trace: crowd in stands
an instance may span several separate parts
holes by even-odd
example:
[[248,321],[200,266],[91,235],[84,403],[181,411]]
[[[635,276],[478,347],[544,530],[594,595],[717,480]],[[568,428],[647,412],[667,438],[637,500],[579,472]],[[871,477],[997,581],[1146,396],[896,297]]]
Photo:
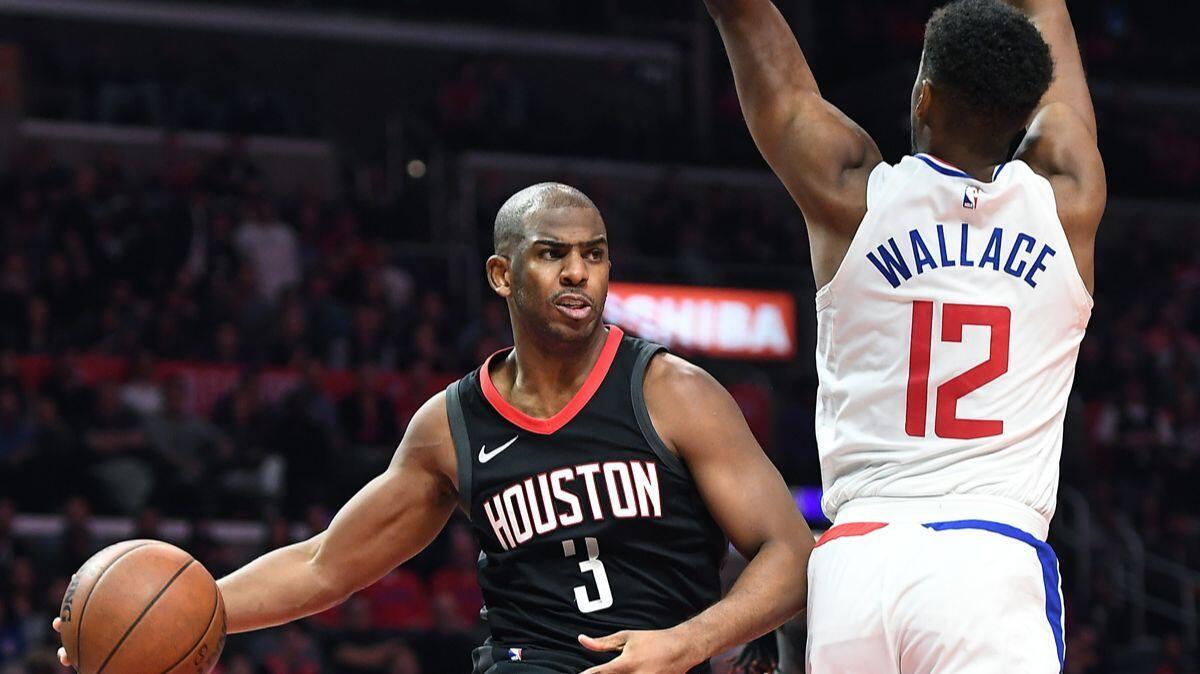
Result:
[[[611,58],[597,61],[556,57],[552,73],[541,55],[457,55],[449,52],[375,51],[352,45],[318,68],[331,74],[323,79],[310,77],[315,65],[301,41],[276,47],[288,56],[263,67],[257,40],[230,38],[205,50],[179,36],[147,32],[116,41],[108,34],[67,35],[23,41],[25,70],[36,84],[27,88],[26,110],[33,116],[174,128],[311,136],[334,134],[354,141],[355,152],[369,157],[384,141],[382,130],[364,132],[364,115],[401,116],[410,127],[426,130],[447,147],[562,155],[763,166],[746,132],[719,40],[710,39],[708,89],[714,93],[709,111],[696,111],[689,92],[695,78],[682,66],[646,59]],[[1169,86],[1188,81],[1200,54],[1184,32],[1197,8],[1185,3],[1171,17],[1142,5],[1111,0],[1072,7],[1089,73],[1096,85],[1104,155],[1125,158],[1109,165],[1116,192],[1136,196],[1178,198],[1200,176],[1200,134],[1191,123],[1196,103],[1172,95]],[[837,3],[812,3],[811,25],[798,25],[801,34],[814,35],[808,56],[827,96],[871,132],[889,158],[907,151],[908,94],[920,52],[924,21],[936,1],[899,5],[881,0],[856,0]],[[595,25],[593,32],[614,33],[636,25],[634,33],[685,53],[694,45],[678,45],[678,25],[686,21],[708,22],[698,0],[672,3],[526,3],[488,15],[477,3],[360,3],[359,11],[382,11],[394,16],[550,27],[566,30]],[[280,0],[263,4],[321,10],[320,4]],[[375,63],[383,58],[391,64],[384,72],[353,67],[355,62]],[[364,87],[381,92],[374,99],[361,97]],[[326,105],[329,99],[348,101],[336,110]],[[648,17],[640,6],[658,6]],[[696,117],[712,120],[697,126]]]
[[[44,144],[21,145],[0,172],[0,674],[59,673],[47,627],[72,570],[108,541],[93,533],[97,515],[137,517],[136,536],[161,536],[160,518],[183,518],[191,533],[179,541],[219,576],[254,555],[322,527],[340,502],[386,462],[416,407],[448,381],[512,341],[503,305],[495,300],[470,313],[445,280],[461,268],[404,254],[429,224],[366,168],[337,193],[315,188],[284,197],[273,189],[239,135],[223,151],[202,159],[182,151],[172,137],[151,174],[136,173],[115,152],[65,164]],[[1200,227],[1177,227],[1169,238],[1142,236],[1157,225],[1150,217],[1110,216],[1097,260],[1097,307],[1082,347],[1062,466],[1065,485],[1082,492],[1104,530],[1126,521],[1144,540],[1149,553],[1200,568]],[[464,522],[455,521],[427,552],[341,608],[290,628],[231,640],[222,673],[309,674],[319,672],[438,674],[465,671],[469,647],[479,642],[476,552]],[[796,211],[754,194],[662,180],[637,192],[605,179],[579,180],[628,243],[615,242],[618,264],[645,280],[761,285],[763,269],[787,267],[781,287],[809,290],[808,250]],[[622,96],[645,107],[630,111],[552,100],[534,90],[545,83],[521,63],[482,58],[446,66],[416,109],[448,147],[666,159],[693,158],[680,112],[652,97]],[[291,134],[298,108],[286,96],[198,87],[186,73],[182,55],[159,62],[159,74],[143,80],[105,71],[104,43],[81,85],[76,73],[38,74],[75,98],[56,101],[59,116],[103,122]],[[1092,577],[1076,583],[1076,559],[1065,553],[1068,671],[1073,674],[1183,674],[1194,670],[1185,635],[1151,615],[1150,640],[1133,639],[1134,606],[1124,580],[1094,563]],[[1114,194],[1184,197],[1200,175],[1200,137],[1184,111],[1147,108],[1111,99],[1099,108]],[[1147,16],[1152,7],[1108,0],[1078,7],[1082,41],[1093,76],[1121,81],[1178,82],[1196,53],[1188,41],[1155,40],[1156,33],[1196,23]],[[846,36],[813,55],[835,91],[874,66],[919,51],[922,22],[895,2],[816,3],[823,33]],[[775,401],[770,430],[759,435],[793,484],[816,484],[809,365],[758,372]],[[620,3],[523,3],[523,14],[479,18],[478,3],[450,3],[473,17],[531,27],[621,26]],[[716,86],[717,155],[756,159],[731,92]],[[480,249],[513,176],[482,176],[477,199]],[[223,544],[211,535],[214,518],[264,522],[257,546]],[[16,513],[61,513],[65,527],[55,534],[17,535]],[[614,60],[604,77],[655,92],[655,74]],[[1097,536],[1094,559],[1122,559],[1130,553],[1116,536]],[[852,107],[876,104],[854,91],[838,94]],[[397,3],[358,2],[365,10],[395,13]],[[430,16],[423,0],[398,3],[418,16]],[[314,9],[316,3],[279,0],[263,4]],[[862,57],[839,61],[834,49]]]
[[[1200,226],[1185,226],[1164,237],[1143,236],[1155,224],[1147,219],[1119,230],[1097,262],[1097,303],[1079,359],[1068,442],[1064,450],[1064,481],[1083,492],[1102,529],[1110,533],[1096,542],[1095,559],[1131,561],[1134,553],[1113,531],[1116,520],[1124,521],[1142,538],[1148,552],[1196,570],[1200,563],[1200,464]],[[1097,565],[1087,591],[1068,596],[1068,629],[1077,644],[1068,661],[1068,671],[1095,672],[1153,671],[1165,674],[1196,671],[1195,653],[1189,667],[1183,653],[1184,634],[1151,614],[1148,619],[1151,634],[1165,634],[1161,653],[1145,646],[1130,649],[1130,640],[1121,637],[1134,631],[1127,582]],[[1147,582],[1163,596],[1177,596],[1182,588],[1153,573]],[[1159,668],[1142,668],[1155,659]]]
[[[501,303],[491,302],[479,317],[457,315],[435,284],[389,262],[388,251],[401,245],[362,225],[372,216],[361,200],[287,203],[268,194],[253,164],[232,145],[204,166],[133,180],[111,159],[65,167],[37,147],[17,154],[1,181],[0,236],[6,248],[0,278],[4,354],[0,355],[0,485],[0,672],[46,671],[24,655],[48,644],[44,626],[67,574],[102,543],[88,534],[89,512],[141,515],[142,534],[152,535],[157,512],[197,522],[193,541],[215,570],[228,570],[252,551],[225,548],[203,538],[208,517],[274,518],[262,550],[290,540],[285,517],[319,527],[329,512],[385,462],[414,408],[441,385],[511,340]],[[1173,237],[1138,238],[1139,227],[1124,224],[1100,253],[1097,308],[1080,358],[1072,423],[1064,453],[1064,480],[1083,491],[1100,519],[1127,518],[1144,537],[1150,551],[1195,567],[1200,565],[1200,467],[1200,230],[1183,228]],[[458,671],[435,660],[446,653],[463,654],[478,628],[465,604],[473,604],[468,530],[457,526],[433,550],[339,612],[259,639],[233,640],[228,671],[327,672],[340,657],[349,671]],[[1129,598],[1098,567],[1089,592],[1067,591],[1070,672],[1141,672],[1113,667],[1128,649]],[[233,368],[238,376],[201,412],[186,375],[167,366],[179,361]],[[12,536],[11,521],[14,511],[66,513],[67,526],[61,537],[30,542]],[[812,409],[809,394],[779,382],[779,428],[790,429]],[[811,464],[781,455],[814,451],[808,437],[766,444],[792,478],[811,479]],[[1176,633],[1146,655],[1165,674],[1183,671],[1180,636]],[[677,187],[655,193],[661,208],[686,213],[705,198]],[[1097,555],[1120,556],[1120,541],[1105,540]],[[268,379],[277,370],[292,373],[281,383]],[[385,386],[392,369],[406,374]],[[766,437],[790,438],[786,429]]]
[[[221,674],[423,674],[467,671],[470,650],[481,642],[484,635],[479,616],[482,600],[474,575],[478,549],[467,523],[455,519],[427,551],[338,607],[297,624],[230,639],[217,671]],[[56,640],[48,629],[72,573],[94,552],[108,543],[93,534],[91,509],[86,499],[75,497],[65,501],[62,532],[35,537],[14,535],[14,502],[6,495],[0,499],[0,672],[7,674],[47,674],[63,672],[55,656]],[[208,520],[196,520],[185,540],[176,540],[217,576],[226,574],[258,554],[296,541],[295,533],[303,535],[327,525],[328,512],[315,506],[298,530],[279,517],[266,520],[260,547],[217,543]],[[151,508],[140,513],[130,537],[164,539],[159,512]]]
[[[289,520],[319,531],[334,508],[385,465],[408,420],[426,397],[512,339],[502,302],[487,302],[479,316],[465,316],[439,282],[446,272],[399,262],[403,207],[368,191],[327,198],[310,191],[288,200],[276,194],[237,136],[222,151],[205,159],[179,153],[169,139],[160,165],[149,174],[134,173],[112,152],[84,162],[61,163],[48,145],[34,143],[18,147],[0,177],[0,450],[0,673],[56,671],[46,624],[71,572],[107,542],[93,533],[94,516],[136,516],[135,537],[161,537],[160,519],[182,517],[192,528],[183,543],[219,576],[259,552],[293,541]],[[464,523],[456,523],[424,554],[341,608],[295,627],[233,640],[223,666],[230,672],[461,672],[470,646],[480,642],[474,544]],[[710,204],[714,213],[735,211],[736,202],[710,191],[699,195],[669,183],[619,210],[637,211],[641,199],[669,200],[665,212],[650,216],[656,228]],[[223,544],[208,534],[214,517],[266,521],[266,535],[257,548]],[[17,537],[12,527],[15,513],[64,513],[62,534]],[[704,231],[697,258],[719,251],[716,227]],[[212,372],[228,375],[205,392]]]
[[[1103,77],[1112,75],[1164,82],[1188,82],[1197,52],[1188,32],[1198,17],[1193,6],[1180,6],[1178,14],[1166,15],[1154,3],[1132,3],[1119,0],[1100,0],[1069,7],[1083,41],[1090,69]],[[527,0],[503,7],[487,8],[469,0],[349,0],[338,5],[354,7],[356,11],[402,19],[428,19],[539,28],[588,33],[632,33],[646,38],[653,35],[647,26],[665,26],[703,13],[701,0],[661,0],[650,4],[636,0],[610,0],[588,3],[562,3],[551,0]],[[893,53],[896,48],[919,48],[925,17],[943,1],[931,0],[899,4],[885,0],[846,0],[836,3],[812,3],[823,34],[840,36],[836,48],[848,52]],[[322,0],[253,0],[254,4],[275,8],[320,11],[328,8]],[[784,12],[791,17],[802,3],[785,0],[775,0]]]

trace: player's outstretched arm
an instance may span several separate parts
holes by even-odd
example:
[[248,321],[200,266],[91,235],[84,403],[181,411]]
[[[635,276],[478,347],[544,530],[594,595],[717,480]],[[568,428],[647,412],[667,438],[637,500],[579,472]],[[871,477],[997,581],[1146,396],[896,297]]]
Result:
[[852,235],[866,210],[866,185],[870,172],[881,159],[879,149],[865,131],[823,98],[807,61],[788,24],[771,0],[704,0],[722,36],[732,69],[743,113],[756,145],[803,211],[812,234],[828,227]]
[[1097,136],[1096,118],[1073,26],[1065,0],[1008,0],[1011,4],[1027,14],[1040,31],[1049,46],[1055,66],[1054,78],[1051,85],[1034,114],[1034,119],[1048,107],[1060,105],[1070,110],[1094,140]]
[[427,546],[442,528],[457,505],[455,490],[450,477],[456,469],[443,393],[429,400],[414,416],[387,470],[363,487],[336,515],[327,530],[307,540],[266,554],[218,582],[227,608],[229,633],[243,632],[286,623],[327,609],[374,582]]
[[1049,45],[1054,63],[1054,78],[1032,118],[1027,135],[1016,155],[1050,181],[1054,189],[1059,215],[1067,234],[1078,266],[1088,288],[1092,289],[1094,274],[1092,256],[1096,231],[1105,208],[1107,194],[1104,167],[1097,145],[1097,127],[1095,113],[1073,27],[1065,0],[1008,0],[1016,7],[1029,15]]
[[715,521],[749,564],[724,598],[695,617],[671,629],[652,632],[622,632],[597,639],[581,637],[582,644],[594,650],[616,650],[623,654],[611,662],[588,670],[583,674],[681,674],[699,663],[735,645],[747,642],[776,628],[804,608],[806,596],[806,570],[814,539],[782,478],[757,443],[735,401],[719,383],[700,368],[669,354],[653,359],[645,380],[645,395],[653,425],[664,442],[683,459]]

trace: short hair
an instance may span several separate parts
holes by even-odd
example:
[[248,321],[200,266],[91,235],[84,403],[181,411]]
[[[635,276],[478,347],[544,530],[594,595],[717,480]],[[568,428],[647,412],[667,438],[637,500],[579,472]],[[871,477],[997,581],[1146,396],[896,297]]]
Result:
[[935,11],[927,24],[925,34],[925,67],[937,90],[947,92],[952,102],[979,120],[991,131],[1015,132],[1026,122],[1051,84],[1053,76],[1053,64],[1049,47],[1036,27],[1026,15],[1001,0],[955,0]]
[[523,240],[525,223],[530,215],[539,211],[560,208],[582,208],[598,210],[592,200],[575,187],[555,182],[543,182],[525,188],[512,195],[501,207],[496,216],[493,233],[495,254],[511,257],[519,243]]

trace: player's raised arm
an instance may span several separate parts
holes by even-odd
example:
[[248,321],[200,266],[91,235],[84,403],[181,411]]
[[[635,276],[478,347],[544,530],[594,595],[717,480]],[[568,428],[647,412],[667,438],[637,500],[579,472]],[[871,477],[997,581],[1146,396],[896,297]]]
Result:
[[881,159],[877,146],[863,129],[823,98],[806,59],[786,21],[771,0],[705,0],[718,27],[731,64],[742,110],[755,144],[805,213],[812,234],[828,228],[852,235],[866,210],[866,183],[870,172]]
[[268,553],[218,582],[226,605],[230,634],[278,625],[320,612],[345,600],[350,595],[374,582],[427,546],[442,528],[457,504],[455,490],[448,476],[455,474],[454,455],[443,393],[428,401],[414,416],[388,469],[361,489],[336,515],[327,530],[308,540]]
[[1064,0],[1008,0],[1011,4],[1026,13],[1038,28],[1049,47],[1054,64],[1054,77],[1032,118],[1027,135],[1016,155],[1050,181],[1054,189],[1060,219],[1065,227],[1077,264],[1090,291],[1094,274],[1092,255],[1096,231],[1105,208],[1107,192],[1103,163],[1097,146],[1097,127],[1095,113],[1071,19]]
[[1038,109],[1034,114],[1034,119],[1049,106],[1062,105],[1069,109],[1095,140],[1098,135],[1095,114],[1072,22],[1064,0],[1008,0],[1016,7],[1026,13],[1039,29],[1050,48],[1055,69],[1054,78]]
[[606,674],[683,672],[732,646],[749,641],[781,625],[804,608],[806,597],[806,569],[814,538],[783,480],[757,443],[735,401],[717,381],[703,370],[672,355],[656,356],[647,371],[645,385],[646,402],[654,427],[666,445],[682,458],[711,514],[734,546],[750,562],[726,597],[689,620],[669,630],[657,632],[623,632],[600,639],[584,639],[584,646],[598,650],[620,650],[622,655],[610,663],[587,670],[584,674]]

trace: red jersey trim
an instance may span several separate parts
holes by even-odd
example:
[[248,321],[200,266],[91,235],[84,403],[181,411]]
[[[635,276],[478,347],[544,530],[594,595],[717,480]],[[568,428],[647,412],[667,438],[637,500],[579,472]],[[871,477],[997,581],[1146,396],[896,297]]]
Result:
[[839,538],[846,537],[862,536],[882,528],[886,526],[886,523],[871,522],[854,522],[835,526],[827,531],[820,538],[815,545],[814,548]]
[[533,417],[512,406],[501,394],[493,383],[490,374],[490,364],[496,356],[511,349],[502,350],[490,355],[481,368],[480,379],[483,394],[494,409],[506,420],[524,430],[543,435],[549,435],[561,429],[579,413],[599,388],[607,374],[614,360],[624,334],[618,326],[608,326],[609,333],[598,359],[581,387],[561,410],[549,418],[539,418]]

